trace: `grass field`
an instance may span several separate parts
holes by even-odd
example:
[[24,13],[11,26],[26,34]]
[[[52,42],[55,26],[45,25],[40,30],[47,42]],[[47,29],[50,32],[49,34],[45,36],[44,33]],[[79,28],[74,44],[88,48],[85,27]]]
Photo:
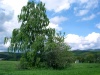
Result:
[[0,61],[0,75],[100,75],[100,64],[90,63],[92,64],[84,63],[85,64],[81,63],[77,64],[71,64],[73,65],[69,68],[63,70],[59,70],[45,69],[40,69],[26,70],[19,70],[18,67],[19,62],[17,61]]

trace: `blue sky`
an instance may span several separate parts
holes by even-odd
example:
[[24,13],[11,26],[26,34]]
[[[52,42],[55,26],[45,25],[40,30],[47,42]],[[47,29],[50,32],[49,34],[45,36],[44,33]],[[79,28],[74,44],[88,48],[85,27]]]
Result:
[[39,0],[45,3],[47,10],[47,14],[50,20],[50,26],[51,28],[55,28],[58,31],[66,32],[65,38],[65,42],[71,46],[73,50],[78,49],[84,50],[85,49],[95,49],[100,48],[100,42],[99,44],[100,40],[100,0],[52,0],[54,1],[50,0]]
[[[61,11],[57,12],[55,12],[56,9],[51,11],[47,10],[47,14],[49,18],[52,18],[57,16],[65,18],[67,18],[67,20],[62,21],[60,25],[59,23],[59,27],[63,28],[62,29],[61,31],[66,32],[66,34],[76,34],[82,36],[86,36],[90,33],[95,32],[100,33],[100,31],[98,27],[96,27],[96,24],[100,23],[100,4],[99,0],[98,1],[97,6],[93,8],[92,6],[94,5],[94,4],[89,8],[81,7],[79,6],[83,6],[78,4],[78,3],[75,4],[74,2],[70,7],[70,8],[66,10],[67,9],[62,9]],[[82,5],[86,4],[88,4],[86,3],[93,0],[87,0],[87,2]],[[85,13],[85,10],[89,11]],[[46,1],[44,0],[43,0],[44,2]],[[77,10],[74,9],[77,8]],[[75,0],[77,1],[79,0]]]
[[[50,21],[49,27],[54,28],[58,31],[64,32],[66,33],[65,38],[65,42],[71,46],[72,48],[72,50],[79,49],[83,50],[84,49],[96,49],[100,48],[100,0],[36,0],[37,2],[42,1],[44,3],[47,10],[47,13],[46,13]],[[19,28],[20,27],[20,23],[18,23],[17,16],[19,14],[20,14],[21,7],[27,4],[28,0],[0,0],[0,31],[0,35],[3,35],[1,36],[0,37],[0,51],[5,51],[9,45],[11,43],[6,43],[8,44],[4,45],[3,42],[5,36],[9,36],[10,38],[13,29],[15,28]]]

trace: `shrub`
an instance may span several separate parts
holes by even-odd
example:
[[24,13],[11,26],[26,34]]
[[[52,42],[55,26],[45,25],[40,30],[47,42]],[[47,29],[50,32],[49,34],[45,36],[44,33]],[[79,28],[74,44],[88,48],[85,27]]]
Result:
[[28,69],[29,67],[28,63],[24,57],[21,57],[20,62],[20,67],[18,68],[23,69]]
[[47,55],[47,64],[48,66],[53,68],[54,69],[62,69],[68,67],[70,64],[70,59],[68,57],[66,52],[64,51],[51,51],[53,52],[49,52]]

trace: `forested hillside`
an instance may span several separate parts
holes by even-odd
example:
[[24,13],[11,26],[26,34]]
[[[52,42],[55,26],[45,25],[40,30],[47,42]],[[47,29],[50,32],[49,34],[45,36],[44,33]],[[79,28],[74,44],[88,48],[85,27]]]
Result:
[[82,63],[84,62],[87,63],[100,63],[100,49],[95,49],[97,50],[88,49],[90,50],[76,50],[72,51],[74,55],[75,58],[73,59],[78,60]]
[[[73,58],[73,63],[75,60],[79,60],[81,62],[85,62],[88,63],[86,62],[90,63],[94,62],[97,63],[95,62],[100,62],[100,49],[95,49],[97,50],[88,49],[90,50],[76,50],[72,51],[74,57]],[[3,58],[3,60],[19,60],[22,54],[21,53],[17,53],[5,52],[0,52],[0,58]]]
[[0,58],[3,60],[19,60],[21,56],[21,53],[17,53],[5,52],[0,52]]

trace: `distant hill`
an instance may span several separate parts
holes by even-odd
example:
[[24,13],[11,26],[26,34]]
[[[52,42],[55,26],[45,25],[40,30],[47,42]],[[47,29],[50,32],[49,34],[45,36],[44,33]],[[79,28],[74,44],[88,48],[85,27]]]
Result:
[[75,51],[100,51],[100,49],[90,49],[82,50],[78,49],[76,50],[72,50]]
[[100,49],[90,49],[86,50],[75,50],[71,51],[75,54],[73,55],[79,56],[77,55],[81,55],[85,53],[95,53],[93,54],[98,53],[100,53]]
[[[17,53],[5,52],[0,52],[0,58],[3,58],[5,60],[19,60],[20,59],[22,54],[21,53]],[[75,55],[73,56],[79,56],[83,55],[87,53],[91,53],[95,54],[100,53],[100,49],[90,49],[86,50],[74,50],[71,52]]]
[[21,56],[21,53],[17,53],[5,52],[0,52],[0,58],[3,58],[3,60],[19,60]]
[[89,49],[86,51],[100,51],[100,49]]

